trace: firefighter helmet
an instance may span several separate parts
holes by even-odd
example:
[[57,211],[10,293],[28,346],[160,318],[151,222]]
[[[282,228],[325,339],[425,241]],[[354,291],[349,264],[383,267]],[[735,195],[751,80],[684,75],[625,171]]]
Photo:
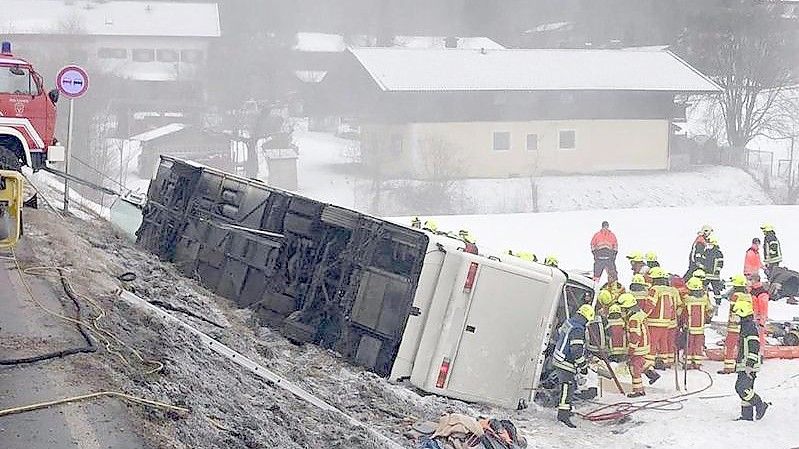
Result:
[[770,232],[774,231],[774,227],[772,224],[764,223],[760,227],[763,232]]
[[524,252],[521,251],[514,253],[515,256],[523,260],[530,262],[537,262],[537,258],[535,254],[531,252]]
[[736,300],[733,306],[733,313],[741,317],[745,317],[749,316],[753,314],[753,305],[751,301],[743,300]]
[[702,280],[696,277],[691,277],[686,283],[686,287],[690,290],[703,290],[704,288],[704,284]]
[[718,246],[719,241],[717,237],[714,235],[713,235],[709,237],[708,242],[710,245],[714,246]]
[[472,244],[476,243],[476,239],[474,237],[468,230],[462,229],[458,232],[459,237],[466,243],[472,243]]
[[631,284],[637,284],[646,285],[647,283],[645,278],[642,274],[638,273],[633,275],[632,279]]
[[668,274],[663,268],[659,267],[654,267],[649,270],[649,276],[653,279],[664,279],[668,278]]
[[557,256],[553,255],[549,255],[545,257],[544,264],[548,266],[554,267],[558,267],[558,260]]
[[633,251],[626,256],[630,261],[631,262],[644,262],[644,258],[643,254],[639,251]]
[[593,321],[595,317],[595,309],[589,304],[583,304],[578,308],[577,313],[582,316],[586,318],[587,321]]
[[696,270],[692,273],[692,277],[695,277],[701,279],[699,280],[704,280],[706,277],[706,272],[702,269],[701,268]]
[[705,224],[707,225],[703,225],[700,231],[704,236],[708,236],[713,233],[714,229],[709,225]]
[[657,261],[657,255],[654,251],[651,251],[647,252],[645,257],[647,262],[653,262]]
[[613,302],[613,297],[612,293],[608,290],[607,289],[603,289],[599,291],[598,296],[598,302],[604,306],[607,306]]
[[629,293],[624,293],[619,296],[617,301],[620,307],[626,309],[632,308],[638,304],[637,300],[633,294]]
[[621,313],[622,310],[621,309],[620,305],[617,303],[610,305],[608,309],[608,313]]
[[747,283],[747,281],[746,277],[742,274],[736,274],[731,277],[731,280],[733,287],[746,287]]
[[432,219],[429,219],[424,222],[423,228],[432,232],[437,232],[438,228],[438,225],[436,221]]

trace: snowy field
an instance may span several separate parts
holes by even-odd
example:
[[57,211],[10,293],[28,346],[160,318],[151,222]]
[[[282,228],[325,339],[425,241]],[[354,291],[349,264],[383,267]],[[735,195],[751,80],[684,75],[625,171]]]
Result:
[[[732,167],[701,167],[694,171],[663,173],[631,174],[611,176],[544,176],[536,178],[539,212],[647,207],[696,206],[728,206],[744,204],[772,204],[770,200],[748,174]],[[299,148],[299,193],[316,199],[367,212],[383,215],[406,215],[425,212],[427,200],[424,196],[415,195],[424,183],[411,180],[392,180],[383,182],[380,203],[376,205],[374,199],[374,182],[357,171],[354,163],[358,142],[338,138],[326,133],[295,131],[294,140]],[[454,182],[449,190],[450,196],[449,213],[492,214],[536,211],[531,178],[510,178],[506,179],[468,179]]]
[[[622,280],[627,283],[631,277],[629,266],[623,256],[633,250],[657,252],[664,267],[681,275],[686,269],[689,249],[697,230],[706,222],[714,227],[727,263],[722,275],[728,277],[742,269],[744,253],[754,236],[762,237],[759,227],[762,222],[773,223],[783,245],[786,267],[799,267],[799,234],[795,231],[799,213],[799,207],[781,206],[715,208],[665,208],[604,210],[552,213],[481,216],[435,216],[441,230],[455,230],[465,227],[475,234],[479,246],[499,249],[532,250],[541,258],[548,253],[557,254],[563,268],[589,269],[593,266],[588,242],[603,220],[608,220],[619,240],[620,252],[618,263]],[[714,373],[722,367],[720,362],[706,362],[706,369],[713,375],[713,386],[706,391],[689,397],[679,412],[643,411],[632,415],[632,424],[600,424],[577,419],[580,431],[572,431],[554,423],[552,410],[527,411],[517,414],[533,448],[579,448],[599,447],[640,448],[739,448],[742,437],[748,441],[767,442],[773,448],[799,448],[799,434],[794,427],[799,421],[799,360],[768,360],[757,380],[757,390],[773,405],[762,422],[746,423],[732,421],[739,415],[739,400],[734,393],[735,376],[722,376]],[[647,399],[667,398],[677,394],[672,373],[668,371],[654,387],[648,387]],[[784,300],[770,303],[770,318],[784,320],[799,316],[799,306],[788,305]],[[688,389],[693,391],[708,386],[708,376],[699,372],[689,372]],[[609,403],[625,399],[607,387],[600,402]],[[707,346],[712,347],[721,337],[708,329]],[[582,403],[576,411],[587,412],[596,406]],[[407,224],[408,217],[395,220]],[[728,304],[722,303],[721,311],[726,310]]]

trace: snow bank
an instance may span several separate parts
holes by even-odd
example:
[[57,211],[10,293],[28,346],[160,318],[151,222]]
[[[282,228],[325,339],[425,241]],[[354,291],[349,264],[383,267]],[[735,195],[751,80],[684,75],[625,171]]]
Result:
[[358,143],[322,133],[300,131],[294,133],[294,140],[299,148],[299,193],[324,201],[379,215],[404,215],[432,213],[483,214],[562,211],[596,209],[674,206],[735,206],[743,204],[772,204],[770,200],[750,176],[741,170],[729,167],[706,167],[687,172],[652,173],[606,176],[546,176],[537,178],[487,179],[471,179],[455,181],[446,186],[444,195],[439,194],[441,188],[421,181],[405,180],[388,180],[379,184],[359,171],[357,165]]

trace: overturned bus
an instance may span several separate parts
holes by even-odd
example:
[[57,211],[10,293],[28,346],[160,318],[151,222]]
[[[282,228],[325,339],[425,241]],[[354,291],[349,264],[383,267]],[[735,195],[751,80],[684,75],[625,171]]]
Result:
[[591,279],[502,254],[467,253],[461,240],[422,231],[270,187],[261,181],[247,179],[188,161],[162,156],[155,179],[151,182],[136,243],[178,267],[185,276],[198,279],[206,288],[255,311],[263,324],[279,330],[294,342],[313,343],[339,352],[345,359],[392,380],[406,380],[421,390],[463,400],[483,402],[511,408],[526,406],[535,396],[541,379],[547,377],[548,352],[556,326],[594,293]]

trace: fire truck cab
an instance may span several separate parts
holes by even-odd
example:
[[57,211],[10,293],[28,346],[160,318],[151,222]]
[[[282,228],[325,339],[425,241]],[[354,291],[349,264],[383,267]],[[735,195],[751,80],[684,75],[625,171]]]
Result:
[[60,146],[54,137],[56,120],[56,103],[60,94],[57,88],[45,93],[43,80],[30,63],[23,59],[13,56],[10,42],[2,42],[0,50],[0,169],[20,170],[22,166],[29,166],[35,171],[44,167],[47,162],[64,161],[64,148]]

